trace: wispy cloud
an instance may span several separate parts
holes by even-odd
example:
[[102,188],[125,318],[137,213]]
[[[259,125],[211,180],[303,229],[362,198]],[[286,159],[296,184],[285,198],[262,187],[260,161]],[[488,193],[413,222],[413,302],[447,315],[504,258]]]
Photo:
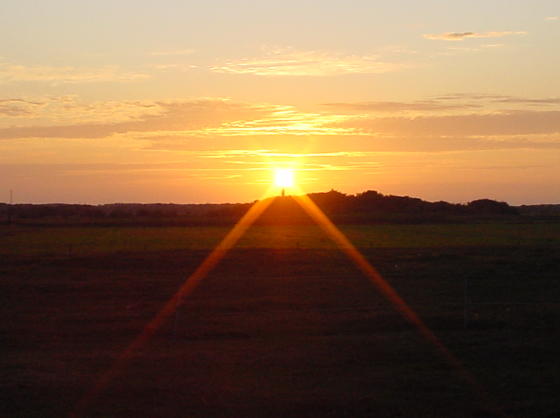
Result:
[[204,130],[206,134],[215,135],[237,136],[256,135],[262,136],[269,135],[342,135],[350,133],[346,128],[335,128],[331,125],[346,119],[346,116],[340,115],[313,113],[301,112],[292,106],[277,106],[269,108],[269,112],[262,118],[250,120],[243,120],[225,123],[218,127]]
[[[287,158],[360,157],[356,152],[369,151],[400,151],[425,150],[431,152],[454,149],[560,148],[560,98],[527,98],[502,95],[468,94],[459,93],[406,102],[385,102],[329,103],[319,112],[304,112],[293,106],[242,103],[224,99],[210,98],[186,101],[155,101],[80,103],[75,97],[47,98],[13,98],[0,101],[0,139],[51,138],[61,141],[66,139],[111,138],[111,144],[118,139],[145,149],[172,150],[191,152],[197,149],[199,157],[228,159],[242,157],[281,159]],[[321,144],[321,153],[313,146],[318,140]],[[226,152],[209,152],[214,149],[229,150]]]
[[479,110],[484,113],[507,111],[519,107],[523,109],[542,110],[542,106],[547,106],[549,110],[553,108],[558,108],[560,104],[560,97],[537,98],[502,95],[468,94],[459,93],[433,97],[428,99],[409,102],[384,101],[370,102],[349,102],[327,103],[322,105],[340,112],[359,114],[391,113],[396,114],[402,113],[423,114],[465,113],[467,111]]
[[546,17],[545,20],[550,21],[560,21],[560,16],[548,16],[550,17]]
[[14,99],[6,99],[0,100],[0,117],[15,117],[13,118],[28,117],[36,113],[37,109],[43,106],[42,102],[28,100],[24,99],[16,98]]
[[424,34],[423,37],[427,39],[434,40],[457,41],[461,41],[465,39],[472,38],[497,38],[514,35],[525,35],[528,33],[524,31],[493,31],[489,32],[449,32],[437,34]]
[[334,126],[350,129],[359,130],[364,134],[368,133],[372,135],[389,136],[406,136],[410,137],[423,136],[455,137],[468,136],[501,136],[551,134],[560,134],[560,110],[543,111],[525,110],[517,111],[481,114],[441,115],[414,117],[358,117],[338,123]]
[[4,62],[0,62],[0,84],[15,82],[38,82],[75,83],[116,82],[127,82],[145,79],[151,77],[147,74],[138,72],[123,71],[119,66],[107,66],[95,68],[80,68],[72,66],[30,66]]
[[560,105],[560,97],[556,97],[536,98],[505,95],[479,94],[467,93],[455,93],[435,97],[431,100],[442,101],[453,101],[470,102],[475,101],[482,104],[487,103],[517,104],[528,105]]
[[[121,102],[109,102],[89,104],[76,103],[70,98],[54,104],[46,102],[42,104],[44,111],[37,109],[35,115],[51,116],[48,120],[33,119],[30,124],[15,126],[11,123],[0,127],[0,139],[29,138],[103,138],[114,134],[131,133],[148,133],[177,132],[184,134],[205,134],[207,130],[218,129],[228,123],[246,120],[259,120],[274,111],[276,107],[272,106],[237,103],[224,99],[203,99],[187,101]],[[6,104],[13,109],[14,102]]]
[[243,156],[255,157],[288,158],[294,159],[317,158],[349,157],[361,157],[370,155],[370,153],[362,151],[348,151],[326,152],[304,152],[296,153],[280,152],[276,150],[260,149],[234,149],[232,150],[217,150],[211,151],[201,156],[208,158],[227,158]]
[[370,55],[345,55],[322,51],[303,51],[290,48],[266,50],[264,56],[255,58],[246,58],[227,62],[224,64],[211,67],[212,71],[221,73],[244,74],[249,74],[263,76],[330,76],[348,74],[365,74],[384,73],[401,69],[405,65],[381,61],[378,56]]
[[381,101],[377,102],[337,103],[327,103],[323,105],[332,109],[355,112],[378,112],[383,113],[406,112],[429,112],[455,110],[463,110],[481,107],[479,104],[467,103],[452,103],[435,100],[421,100],[423,101],[407,102]]
[[114,123],[134,120],[163,112],[161,106],[154,102],[148,101],[110,101],[83,103],[78,100],[76,96],[69,95],[65,96],[44,96],[29,98],[25,97],[11,98],[0,100],[0,128],[13,125],[23,126],[44,125],[53,126],[68,123],[74,124],[87,123]]

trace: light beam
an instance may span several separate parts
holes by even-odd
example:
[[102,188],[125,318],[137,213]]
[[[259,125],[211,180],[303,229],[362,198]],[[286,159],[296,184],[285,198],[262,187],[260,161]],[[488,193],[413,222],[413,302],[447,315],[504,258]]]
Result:
[[74,418],[80,417],[87,408],[108,386],[113,379],[122,373],[131,359],[154,335],[158,330],[170,317],[206,276],[226,254],[246,231],[271,203],[273,199],[267,198],[271,192],[270,188],[261,199],[257,200],[247,212],[186,280],[175,294],[146,326],[143,330],[116,359],[108,370],[100,375],[92,387],[79,401],[69,416]]
[[421,335],[432,345],[436,348],[450,366],[457,371],[476,392],[480,398],[496,413],[501,416],[505,416],[502,410],[492,402],[473,375],[469,372],[458,358],[450,352],[447,348],[395,290],[381,275],[350,241],[308,196],[298,189],[298,194],[294,198],[306,212],[310,216],[364,274],[369,280],[406,320],[415,326]]
[[[263,198],[258,200],[188,278],[174,295],[133,341],[117,358],[110,369],[101,375],[90,390],[82,397],[69,417],[79,417],[94,400],[105,390],[112,380],[122,372],[136,352],[149,341],[163,324],[195,289],[202,280],[217,264],[272,202],[269,189]],[[499,415],[504,416],[500,408],[494,406],[474,377],[437,337],[391,286],[350,241],[332,222],[314,202],[297,187],[299,194],[293,198],[299,203],[304,210],[323,230],[365,275],[370,281],[404,318],[415,326],[419,332],[430,344],[434,346],[447,362],[451,366],[476,390],[481,399]]]

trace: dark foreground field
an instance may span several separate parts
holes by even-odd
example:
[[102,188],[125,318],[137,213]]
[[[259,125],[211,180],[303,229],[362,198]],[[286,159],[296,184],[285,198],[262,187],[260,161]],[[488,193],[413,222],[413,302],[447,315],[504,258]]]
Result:
[[[560,237],[558,225],[465,225],[433,226],[425,225],[370,228],[351,227],[347,230],[367,256],[474,376],[491,401],[481,399],[477,391],[460,377],[416,331],[405,322],[343,255],[312,230],[291,228],[288,235],[278,235],[278,229],[261,229],[225,258],[180,310],[176,318],[165,325],[83,414],[92,417],[471,417],[499,416],[493,407],[499,406],[507,417],[559,417],[560,363],[558,359],[560,306],[558,267],[560,260]],[[166,235],[172,243],[181,230],[114,231],[58,229],[22,229],[6,227],[0,231],[1,370],[0,415],[7,417],[63,417],[178,288],[225,230],[201,231],[185,230],[193,245],[163,245]],[[88,247],[77,245],[95,234],[127,236],[127,246],[100,241]],[[468,286],[468,327],[464,328],[465,282]],[[269,242],[276,235],[277,248]],[[259,246],[259,234],[267,241]]]

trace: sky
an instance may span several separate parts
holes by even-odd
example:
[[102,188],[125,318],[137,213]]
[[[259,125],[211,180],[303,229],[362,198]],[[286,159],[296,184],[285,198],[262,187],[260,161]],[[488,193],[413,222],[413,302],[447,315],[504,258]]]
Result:
[[298,185],[307,192],[335,190],[351,194],[373,189],[385,194],[416,196],[431,201],[466,202],[484,197],[516,204],[560,203],[560,3],[556,0],[387,1],[365,0],[263,0],[147,1],[3,0],[0,16],[0,201],[8,202],[11,189],[15,203],[54,203],[171,202],[178,203],[247,202],[259,199],[272,182],[274,168],[293,168]]

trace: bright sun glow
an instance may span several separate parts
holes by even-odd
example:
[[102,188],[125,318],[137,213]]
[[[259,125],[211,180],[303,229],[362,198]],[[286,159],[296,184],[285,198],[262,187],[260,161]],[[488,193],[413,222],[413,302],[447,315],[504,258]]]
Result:
[[276,186],[284,188],[291,187],[294,185],[294,174],[293,170],[289,169],[276,169],[275,172],[275,182]]

